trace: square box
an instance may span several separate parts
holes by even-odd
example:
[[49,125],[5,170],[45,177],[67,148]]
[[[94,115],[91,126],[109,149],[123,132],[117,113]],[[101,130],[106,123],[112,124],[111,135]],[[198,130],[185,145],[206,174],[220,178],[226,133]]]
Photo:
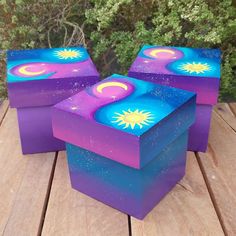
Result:
[[143,219],[180,180],[181,180],[185,173],[186,155],[188,135],[188,131],[185,132],[179,136],[171,143],[164,148],[156,157],[140,170],[129,167],[89,151],[68,143],[66,143],[67,154],[71,183],[73,188],[98,200],[116,209],[139,219]]
[[188,150],[195,151],[206,151],[208,139],[212,107],[217,102],[220,80],[220,72],[221,54],[219,49],[199,49],[179,47],[172,47],[154,46],[144,45],[140,51],[136,59],[130,67],[128,75],[140,79],[187,90],[197,93],[196,123],[190,128]]
[[106,79],[55,105],[53,109],[52,120],[54,136],[66,142],[66,146],[69,169],[72,187],[110,206],[135,217],[141,219],[166,195],[185,174],[187,142],[188,138],[188,129],[194,122],[196,102],[196,95],[191,92],[139,80],[125,76],[115,74]]
[[7,79],[8,93],[11,107],[17,108],[19,127],[23,154],[63,150],[65,146],[64,142],[53,137],[51,123],[51,107],[60,101],[78,92],[82,89],[99,81],[99,75],[86,49],[82,47],[73,47],[69,48],[38,49],[28,50],[9,50],[7,53]]
[[188,129],[193,123],[195,118],[196,96],[194,93],[178,89],[139,80],[125,76],[115,74],[106,79],[55,105],[53,109],[52,117],[53,131],[55,137],[64,141],[75,145],[128,166],[135,168],[140,169],[153,159],[169,144]]

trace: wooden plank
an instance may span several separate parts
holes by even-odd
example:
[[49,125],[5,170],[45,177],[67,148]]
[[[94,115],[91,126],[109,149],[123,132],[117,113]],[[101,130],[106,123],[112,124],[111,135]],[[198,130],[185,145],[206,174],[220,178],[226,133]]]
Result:
[[0,180],[0,235],[16,235],[18,236],[37,235],[41,222],[41,216],[42,216],[48,189],[48,185],[52,169],[55,156],[55,153],[40,154],[23,156],[21,153],[20,142],[18,132],[16,115],[16,111],[12,109],[9,109],[0,127],[0,171],[1,175]]
[[[231,111],[231,107],[226,103],[221,103],[217,104],[214,108],[214,109],[219,116],[230,126],[236,131],[236,121],[235,116],[232,110]],[[236,103],[235,105],[235,113],[236,111]],[[232,107],[234,107],[233,105],[232,103]]]
[[236,116],[236,102],[232,103],[229,103],[229,105],[231,109],[235,116]]
[[78,235],[82,236],[86,235],[88,236],[92,235],[113,236],[128,235],[128,219],[127,215],[123,214],[118,211],[107,206],[71,188],[67,164],[65,152],[60,152],[58,158],[54,175],[51,192],[43,228],[42,235],[65,235],[70,236]]
[[131,218],[132,234],[134,236],[143,236],[145,235],[152,236],[163,235],[161,236],[186,235],[224,235],[220,223],[218,219],[205,184],[204,180],[198,165],[195,155],[192,153],[188,152],[188,158],[187,162],[186,175],[183,179],[145,218],[143,221],[138,220],[134,218]]
[[[209,139],[208,152],[204,154],[205,153],[199,153],[199,162],[203,171],[211,194],[219,216],[221,220],[224,230],[227,235],[236,235],[236,226],[235,222],[236,216],[236,199],[235,195],[236,191],[236,147],[236,134],[234,130],[230,128],[216,112],[213,112],[210,135]],[[227,115],[222,114],[225,120]]]
[[9,106],[9,104],[8,100],[4,100],[0,105],[0,125],[6,113]]

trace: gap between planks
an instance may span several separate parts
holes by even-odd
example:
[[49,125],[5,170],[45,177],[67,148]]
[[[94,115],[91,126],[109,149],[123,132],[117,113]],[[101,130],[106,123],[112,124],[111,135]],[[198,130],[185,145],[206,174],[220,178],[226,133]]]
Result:
[[[54,162],[48,186],[47,193],[45,199],[43,211],[41,216],[41,220],[40,227],[38,232],[39,236],[41,234],[44,223],[44,217],[47,212],[48,206],[48,202],[50,198],[51,192],[52,183],[54,179],[52,178],[54,178],[54,174],[57,162],[56,161],[55,159]],[[128,215],[129,229],[129,235],[131,235],[132,234],[131,229],[132,225],[131,224],[131,219]],[[9,106],[7,106],[3,116],[2,119],[3,121],[3,119],[6,115],[8,107]],[[206,177],[205,175],[204,179]],[[210,191],[209,193],[211,194]],[[0,120],[1,122],[1,118]]]
[[0,127],[4,119],[9,108],[9,104],[8,100],[4,100],[0,105]]
[[193,152],[188,152],[187,157],[186,174],[182,180],[175,186],[173,190],[169,192],[153,210],[147,215],[143,221],[141,221],[131,217],[132,235],[135,236],[142,236],[146,235],[150,236],[163,235],[161,236],[182,235],[214,235],[220,236],[224,235],[220,223],[213,206],[201,172],[195,156]]
[[216,204],[216,200],[209,183],[208,180],[208,179],[204,171],[203,165],[202,164],[200,160],[200,156],[199,156],[198,152],[195,152],[195,155],[200,169],[206,185],[207,189],[213,205],[218,218],[221,225],[223,231],[225,235],[227,235],[227,231],[224,225],[223,221],[221,217],[220,211],[218,205]]
[[130,215],[126,215],[128,216],[128,230],[129,236],[132,236],[132,231],[131,220],[131,216]]
[[236,102],[232,103],[229,103],[229,106],[231,110],[235,116],[236,118]]
[[[220,103],[216,105],[214,109],[216,115],[218,115],[229,127],[233,129],[234,132],[236,132],[236,103],[228,103],[230,104],[224,103]],[[228,235],[227,230],[222,219],[220,210],[217,204],[214,194],[212,190],[206,174],[204,170],[203,164],[201,163],[200,156],[198,152],[195,152],[196,157],[205,182],[212,201],[214,207],[225,235]]]
[[43,228],[45,217],[47,209],[50,196],[52,185],[53,180],[56,166],[58,156],[58,152],[55,153],[55,158],[53,164],[51,174],[49,180],[48,187],[46,195],[44,204],[41,218],[39,228],[37,235],[40,236],[41,236]]
[[236,118],[235,120],[236,114],[236,103],[226,104],[228,103],[218,103],[214,108],[214,112],[226,123],[227,123],[230,128],[232,128],[236,133]]
[[129,236],[128,218],[127,215],[120,212],[75,190],[72,190],[69,176],[66,155],[64,151],[59,152],[50,194],[49,200],[42,231],[42,235],[81,235],[100,235],[104,236],[117,235],[117,236],[124,235]]
[[[234,223],[236,215],[234,212],[236,211],[235,204],[235,200],[233,195],[235,186],[229,181],[234,177],[227,174],[231,173],[236,165],[235,157],[236,158],[235,152],[230,150],[234,148],[234,141],[231,140],[230,137],[235,141],[236,133],[236,103],[232,103],[230,104],[217,104],[213,110],[212,119],[218,122],[218,126],[211,127],[211,132],[209,140],[208,149],[207,153],[196,153],[198,163],[205,181],[209,193],[217,215],[225,235],[236,235],[236,227]],[[217,129],[222,129],[222,133],[217,133]],[[223,141],[223,149],[220,149],[219,145],[220,146]],[[224,134],[223,139],[220,137]],[[221,160],[225,157],[225,161]],[[226,139],[229,138],[229,141]],[[221,126],[219,125],[221,122]]]
[[0,116],[2,120],[0,128],[0,168],[1,172],[0,185],[0,234],[9,235],[37,235],[45,202],[48,185],[51,173],[51,170],[55,156],[55,153],[51,153],[28,155],[22,156],[18,131],[17,118],[15,109],[8,109],[7,100],[0,108]]

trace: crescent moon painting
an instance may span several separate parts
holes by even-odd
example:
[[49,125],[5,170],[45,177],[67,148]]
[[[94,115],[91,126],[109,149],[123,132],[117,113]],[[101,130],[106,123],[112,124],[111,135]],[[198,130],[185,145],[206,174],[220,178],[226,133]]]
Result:
[[30,65],[24,65],[26,66],[21,66],[18,70],[21,75],[24,76],[37,76],[45,73],[46,71],[45,69],[37,71],[29,70],[33,67]]
[[123,84],[125,83],[117,82],[107,82],[103,83],[97,86],[97,91],[100,93],[102,93],[102,91],[104,88],[115,87],[119,87],[125,89],[123,90],[127,90],[128,89],[127,85]]
[[9,58],[7,66],[8,82],[17,82],[37,80],[50,79],[69,78],[81,76],[92,76],[98,73],[90,58],[85,48],[81,47],[76,47],[74,48],[63,48],[41,49],[26,50],[18,51],[10,51],[8,57]]
[[151,56],[156,57],[158,58],[158,54],[163,54],[164,57],[169,54],[175,55],[175,52],[173,50],[165,49],[155,49],[151,51],[150,54]]
[[96,85],[92,88],[92,92],[95,96],[100,97],[117,99],[117,98],[119,99],[128,95],[132,92],[134,88],[133,87],[130,83],[119,81],[114,79],[113,81],[100,82],[100,83]]
[[160,48],[152,47],[154,48],[149,48],[143,51],[143,54],[148,57],[155,60],[173,60],[178,59],[182,57],[183,57],[183,53],[180,51],[175,49],[167,48]]
[[144,45],[129,70],[129,75],[133,76],[132,73],[147,73],[152,74],[173,75],[190,76],[203,77],[220,78],[220,59],[221,61],[220,52],[218,49],[202,49],[194,48],[158,46],[154,46]]
[[135,135],[141,135],[174,110],[176,105],[182,101],[176,101],[175,94],[175,89],[166,87],[166,91],[160,92],[159,85],[142,81],[125,76],[115,74],[85,90],[84,90],[61,103],[61,106],[74,114],[110,127]]

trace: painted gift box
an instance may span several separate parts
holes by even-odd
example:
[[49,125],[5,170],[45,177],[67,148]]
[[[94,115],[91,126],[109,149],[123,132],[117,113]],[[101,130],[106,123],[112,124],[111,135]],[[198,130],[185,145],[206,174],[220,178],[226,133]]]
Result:
[[221,54],[219,49],[198,49],[179,47],[145,46],[141,50],[129,70],[128,75],[140,79],[187,90],[197,93],[196,121],[192,127],[190,128],[188,150],[195,151],[206,151],[211,117],[212,106],[217,103],[218,92],[220,81],[220,68]]
[[185,170],[188,129],[194,123],[196,102],[196,95],[191,92],[147,82],[124,76],[114,74],[106,79],[55,105],[53,109],[52,120],[54,136],[66,142],[68,161],[72,187],[119,210],[141,219],[148,213],[173,186],[183,177]]
[[60,101],[78,92],[82,89],[99,81],[99,75],[90,57],[85,48],[81,47],[73,47],[69,48],[40,49],[28,50],[9,50],[7,53],[7,76],[8,94],[11,107],[17,108],[18,119],[22,150],[24,154],[63,150],[65,146],[64,142],[53,137],[51,122],[51,107]]

